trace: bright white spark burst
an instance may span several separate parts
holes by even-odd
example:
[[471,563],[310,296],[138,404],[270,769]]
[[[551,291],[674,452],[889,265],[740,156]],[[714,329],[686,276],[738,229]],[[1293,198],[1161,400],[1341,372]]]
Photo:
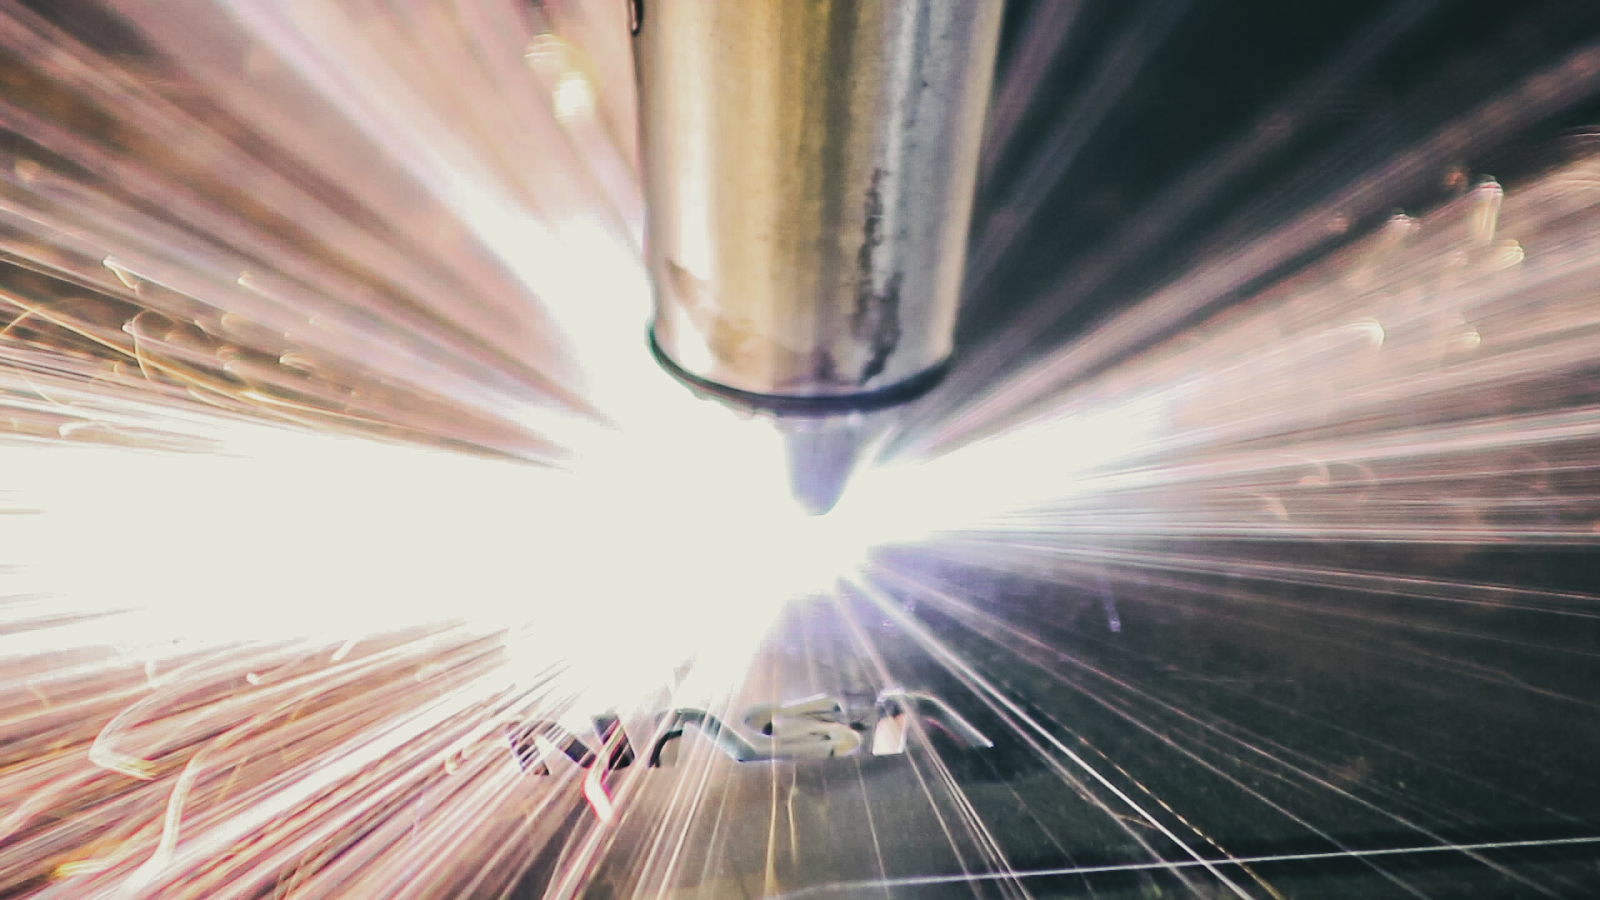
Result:
[[[787,496],[776,433],[692,397],[657,371],[640,348],[649,301],[636,253],[635,190],[596,106],[593,60],[511,6],[464,9],[447,24],[462,45],[425,42],[355,24],[337,4],[217,4],[175,33],[165,9],[127,4],[119,10],[185,69],[167,74],[211,85],[231,114],[271,131],[300,158],[403,232],[375,239],[165,95],[21,8],[0,9],[9,45],[26,63],[145,134],[183,134],[182,142],[112,154],[97,140],[36,119],[44,146],[99,173],[121,166],[116,187],[22,157],[11,166],[24,190],[0,210],[23,237],[7,247],[51,276],[104,292],[99,313],[36,283],[10,286],[6,389],[16,440],[2,446],[6,599],[0,609],[0,891],[27,887],[43,896],[250,896],[277,883],[302,892],[413,896],[501,890],[527,863],[513,858],[466,873],[448,861],[460,842],[515,835],[528,845],[527,804],[560,805],[572,785],[520,777],[502,732],[523,719],[557,719],[581,735],[600,712],[632,717],[668,701],[706,705],[735,684],[782,603],[830,585],[860,553],[802,513]],[[356,264],[296,252],[269,216],[236,216],[183,180],[186,164],[218,171]],[[476,87],[487,132],[456,121],[457,101],[429,92],[430,72],[389,69],[384,55],[440,64]],[[449,442],[532,458],[539,466],[364,436]],[[157,221],[118,191],[160,198],[190,229]],[[209,48],[244,41],[247,72],[219,68]],[[391,817],[428,864],[395,865]],[[562,27],[577,34],[614,24],[575,7]],[[394,304],[361,283],[374,272],[414,305]],[[390,170],[349,149],[365,139],[385,147]],[[533,171],[496,169],[510,156],[541,161]],[[601,813],[616,786],[583,791]],[[296,118],[310,107],[332,117],[306,127]]]
[[[849,580],[1051,765],[1149,855],[1136,866],[1213,867],[1193,847],[1222,848],[1187,820],[1174,824],[1082,743],[1069,746],[882,592],[893,584],[1042,670],[1061,659],[1035,636],[865,551],[883,543],[921,543],[968,563],[1082,583],[1116,563],[1178,579],[1217,570],[1217,561],[1139,544],[1150,537],[1589,542],[1600,525],[1586,481],[1600,415],[1566,380],[1596,357],[1600,169],[1586,161],[1507,194],[1489,182],[1422,222],[1408,218],[1203,328],[1075,383],[1150,322],[1198,307],[1241,259],[1215,259],[1118,320],[977,397],[895,463],[865,473],[833,516],[808,519],[786,497],[776,434],[691,397],[656,371],[640,348],[647,297],[634,253],[639,218],[618,83],[622,3],[562,4],[557,22],[527,21],[492,3],[354,16],[342,4],[215,2],[181,23],[156,2],[117,0],[113,6],[157,48],[127,61],[102,56],[16,6],[0,7],[0,37],[19,63],[103,110],[134,138],[120,151],[7,100],[7,111],[48,153],[8,159],[5,250],[56,281],[0,285],[9,319],[0,382],[15,440],[0,446],[7,599],[0,604],[0,889],[45,897],[496,896],[521,875],[529,847],[567,849],[556,893],[580,890],[629,799],[663,784],[569,768],[548,779],[524,778],[504,745],[507,724],[550,718],[593,741],[591,716],[611,710],[638,723],[666,704],[714,708],[738,690],[762,638],[790,600]],[[684,767],[634,887],[664,889],[694,874],[676,834],[700,820],[710,765]],[[946,838],[976,846],[957,879],[1019,878],[960,787],[936,762],[921,790],[951,800]],[[1407,590],[1511,605],[1555,602],[1435,580]],[[273,135],[305,184],[252,155],[237,120]],[[203,84],[231,119],[214,125],[170,85]],[[1291,566],[1270,576],[1352,584],[1363,572]],[[892,675],[862,623],[845,615],[861,654]],[[562,799],[583,795],[595,811],[574,824]],[[1276,241],[1332,227],[1321,219],[1285,228]],[[1398,817],[1422,845],[1448,842]],[[1217,884],[1255,886],[1231,869]]]

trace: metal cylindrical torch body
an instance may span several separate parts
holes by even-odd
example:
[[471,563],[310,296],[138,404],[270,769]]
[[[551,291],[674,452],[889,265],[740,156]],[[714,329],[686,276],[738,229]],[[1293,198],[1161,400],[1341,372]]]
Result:
[[866,447],[889,427],[883,409],[912,399],[936,383],[951,354],[976,172],[1004,0],[634,0],[635,54],[639,83],[640,147],[648,208],[646,250],[657,302],[651,344],[663,367],[704,394],[775,415],[789,449],[792,493],[813,514],[833,508]]
[[648,208],[647,253],[657,297],[653,341],[669,368],[709,389],[780,411],[848,406],[852,397],[907,395],[934,376],[950,355],[980,143],[1001,19],[1003,0],[643,0],[637,8],[636,62],[639,68],[641,148]]

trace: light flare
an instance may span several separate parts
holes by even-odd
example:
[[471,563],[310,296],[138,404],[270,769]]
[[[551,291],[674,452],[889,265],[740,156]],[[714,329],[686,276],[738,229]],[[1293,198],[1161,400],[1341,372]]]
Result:
[[[1328,798],[1414,836],[1416,852],[1475,852],[1511,845],[1450,843],[1409,811],[1405,785],[1363,784],[1365,759],[1403,755],[1406,773],[1439,765],[1356,733],[1354,763],[1174,702],[1192,680],[1291,718],[1268,684],[1182,670],[1184,646],[1142,684],[1093,661],[1153,631],[1148,609],[1117,609],[1126,582],[1158,586],[1173,609],[1243,609],[1227,627],[1270,635],[1248,650],[1309,646],[1296,677],[1339,639],[1460,680],[1464,700],[1497,690],[1570,726],[1593,703],[1541,669],[1493,671],[1480,646],[1512,645],[1546,657],[1555,638],[1490,633],[1493,626],[1406,620],[1420,602],[1592,620],[1596,597],[1212,553],[1210,539],[1305,546],[1405,546],[1445,555],[1487,546],[1592,545],[1600,536],[1596,480],[1600,168],[1591,157],[1509,188],[1484,180],[1427,217],[1396,216],[1375,234],[1218,315],[1215,304],[1371,217],[1408,178],[1593,91],[1598,50],[1584,46],[1248,246],[1228,246],[1112,320],[913,428],[904,453],[862,473],[833,514],[812,519],[793,505],[774,427],[696,398],[655,368],[643,346],[650,297],[637,252],[642,215],[633,171],[624,4],[195,4],[182,21],[152,0],[107,3],[145,43],[105,54],[20,4],[0,4],[4,72],[54,86],[0,97],[6,130],[23,136],[0,162],[4,326],[0,326],[0,547],[0,890],[47,898],[437,897],[503,893],[542,849],[562,854],[552,891],[577,892],[630,824],[648,837],[624,884],[665,897],[676,880],[714,871],[745,821],[724,818],[712,747],[690,748],[676,777],[576,765],[539,735],[548,775],[523,774],[505,743],[508,729],[550,721],[600,747],[599,712],[648,737],[671,706],[731,713],[776,625],[817,596],[844,659],[876,691],[907,673],[944,673],[1012,730],[1071,806],[1101,844],[1142,856],[1107,868],[1227,871],[1219,886],[1274,889],[1203,828],[1208,811],[1157,795],[1137,761],[1099,751],[1081,730],[1094,709],[1163,750],[1147,768],[1230,785],[1345,858],[1413,850],[1353,850],[1268,792]],[[960,876],[891,877],[861,768],[854,768],[879,878],[863,888],[1020,878],[993,832],[1017,810],[1010,784],[1002,818],[910,727],[894,739],[912,777],[893,798],[894,829],[918,821]],[[995,279],[1017,235],[1155,50],[1186,4],[1169,1],[1117,39],[1084,88],[1087,103],[1052,128],[1069,152],[1040,156],[976,245],[976,282]],[[1067,289],[1097,288],[1207,203],[1364,67],[1361,41],[1287,107],[1158,198],[1155,217],[1070,275]],[[1041,4],[1002,94],[1001,140],[1025,120],[1021,103],[1074,29],[1072,4]],[[1059,589],[1040,607],[1008,610],[880,552],[894,544],[983,573],[1021,573]],[[804,789],[762,767],[765,886],[799,869]],[[1024,710],[990,669],[999,657],[1072,701]],[[1056,309],[1050,299],[962,363],[1008,360]],[[1399,601],[1377,614],[1281,596],[1289,584]],[[1388,42],[1429,5],[1410,3],[1362,40]],[[691,825],[720,829],[698,870]],[[956,625],[938,634],[917,613],[918,602]],[[1485,782],[1431,772],[1476,797]],[[581,50],[561,32],[601,37]],[[54,101],[92,116],[51,116]]]

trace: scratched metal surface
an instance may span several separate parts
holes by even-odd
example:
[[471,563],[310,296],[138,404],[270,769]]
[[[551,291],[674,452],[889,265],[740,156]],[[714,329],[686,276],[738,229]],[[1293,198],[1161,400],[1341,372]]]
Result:
[[[1600,792],[1589,758],[1600,732],[1591,704],[1600,624],[1516,608],[1464,607],[1459,599],[1302,585],[1226,571],[1200,575],[1107,567],[1102,576],[1067,588],[1049,573],[1000,575],[913,552],[891,563],[924,583],[885,592],[997,694],[989,695],[958,677],[917,637],[860,595],[795,613],[757,668],[781,668],[803,659],[835,686],[872,682],[857,663],[866,647],[901,682],[939,693],[996,740],[993,749],[961,749],[936,738],[899,756],[740,764],[706,750],[693,812],[671,769],[650,774],[587,896],[628,896],[668,859],[676,868],[667,897],[1089,896],[1227,896],[1222,874],[1253,896],[1323,897],[1580,895],[1600,882],[1593,814]],[[1387,563],[1399,570],[1463,577],[1519,569],[1550,589],[1588,581],[1592,571],[1584,553],[1488,556],[1439,566],[1437,558],[1396,553]],[[1191,547],[1222,558],[1327,562],[1336,548]],[[795,669],[789,683],[771,678],[752,691],[801,694],[820,683]],[[1209,871],[1194,858],[1243,860]],[[1167,832],[1133,815],[1135,803]]]

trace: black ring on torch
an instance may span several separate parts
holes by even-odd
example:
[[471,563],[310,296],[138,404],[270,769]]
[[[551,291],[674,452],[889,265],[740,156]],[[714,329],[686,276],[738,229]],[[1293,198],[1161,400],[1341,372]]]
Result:
[[903,404],[919,398],[940,383],[949,368],[949,358],[909,378],[883,388],[852,394],[808,396],[762,394],[733,388],[710,381],[684,370],[663,351],[657,342],[652,328],[649,333],[649,348],[659,365],[675,378],[691,387],[696,392],[752,409],[784,416],[819,417],[860,412],[869,412]]

